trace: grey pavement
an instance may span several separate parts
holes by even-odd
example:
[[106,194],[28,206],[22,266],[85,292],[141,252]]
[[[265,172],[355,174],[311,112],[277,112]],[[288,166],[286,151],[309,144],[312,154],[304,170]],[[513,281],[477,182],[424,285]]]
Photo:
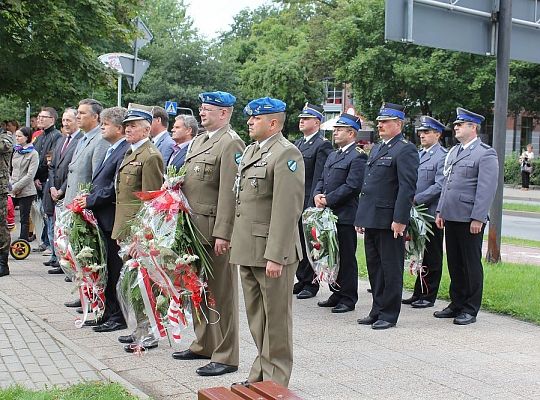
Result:
[[[323,288],[315,299],[294,300],[294,368],[289,387],[304,399],[416,399],[421,398],[444,399],[540,399],[540,326],[481,311],[477,323],[469,326],[456,326],[450,321],[432,318],[433,311],[447,305],[440,300],[433,309],[417,310],[404,306],[397,327],[386,331],[376,331],[356,323],[356,319],[368,313],[372,297],[366,292],[367,282],[360,281],[359,292],[360,296],[356,311],[344,314],[331,314],[329,310],[317,307],[316,302],[329,296],[328,288]],[[158,348],[140,356],[125,353],[116,338],[127,331],[96,334],[89,328],[76,328],[74,323],[77,316],[74,311],[63,306],[64,301],[73,299],[72,284],[64,282],[63,275],[48,275],[42,263],[46,258],[33,253],[26,261],[10,261],[12,275],[0,279],[0,299],[17,305],[17,310],[2,303],[1,320],[5,332],[4,323],[24,327],[25,316],[38,322],[34,324],[26,322],[27,329],[14,335],[25,337],[17,342],[29,346],[33,337],[51,335],[54,339],[44,342],[45,353],[60,352],[69,363],[82,366],[85,362],[94,366],[92,370],[101,379],[124,380],[155,399],[197,399],[196,391],[203,387],[226,386],[246,378],[256,351],[248,329],[242,299],[240,303],[241,360],[238,372],[215,378],[199,377],[194,370],[204,362],[196,361],[176,361],[171,358],[171,352],[186,349],[193,336],[191,329],[186,330],[182,343],[170,346],[165,340]],[[19,375],[7,377],[8,382],[26,383],[31,379],[31,370],[26,370]],[[16,350],[16,346],[2,339],[2,351]],[[2,354],[3,364],[21,362],[22,355],[5,360]]]

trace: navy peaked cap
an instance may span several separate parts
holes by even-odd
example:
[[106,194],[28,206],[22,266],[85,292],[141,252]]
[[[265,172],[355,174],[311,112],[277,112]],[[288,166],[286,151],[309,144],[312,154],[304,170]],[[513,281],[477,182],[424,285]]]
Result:
[[361,119],[353,115],[347,113],[343,113],[334,124],[334,127],[350,127],[356,130],[357,131],[361,129]]
[[453,124],[456,124],[464,122],[470,122],[478,124],[481,124],[485,119],[485,117],[460,107],[459,106],[456,110],[457,117]]
[[316,118],[320,120],[318,121],[322,121],[324,117],[323,114],[323,109],[320,107],[306,102],[306,103],[302,111],[299,115],[300,118]]
[[445,125],[444,125],[439,121],[429,116],[421,116],[420,119],[420,126],[416,127],[416,131],[434,130],[442,133],[445,129]]
[[378,118],[377,116],[376,121],[396,119],[405,120],[405,107],[401,105],[390,103],[384,102],[381,107],[379,111]]

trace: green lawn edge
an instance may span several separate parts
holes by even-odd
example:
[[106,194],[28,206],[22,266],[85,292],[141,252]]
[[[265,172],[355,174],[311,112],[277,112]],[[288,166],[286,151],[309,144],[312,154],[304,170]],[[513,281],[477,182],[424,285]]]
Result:
[[0,389],[0,400],[135,400],[138,398],[129,394],[122,386],[117,383],[105,382],[87,382],[74,385],[66,388],[54,387],[36,391],[25,388],[19,385],[15,385],[5,389]]
[[[520,320],[534,323],[540,326],[540,266],[511,263],[504,263],[494,264],[484,261],[484,285],[482,305],[482,310],[511,316]],[[438,299],[449,300],[449,285],[450,281],[445,256],[443,262],[443,273],[438,294]],[[363,240],[358,240],[357,253],[359,275],[362,279],[367,280],[367,272]],[[413,290],[416,277],[404,271],[404,288],[411,291]]]

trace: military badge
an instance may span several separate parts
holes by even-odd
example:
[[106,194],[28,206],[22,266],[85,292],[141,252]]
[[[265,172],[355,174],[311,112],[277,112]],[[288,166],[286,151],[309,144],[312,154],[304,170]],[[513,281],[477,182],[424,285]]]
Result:
[[257,178],[252,178],[250,182],[251,185],[255,190],[258,186]]
[[242,157],[242,153],[240,152],[238,152],[234,154],[235,163],[238,165],[240,164]]
[[194,172],[199,173],[201,169],[200,166],[198,166],[198,165],[194,167]]
[[295,172],[297,169],[297,162],[293,160],[290,160],[286,162],[288,167],[291,172]]

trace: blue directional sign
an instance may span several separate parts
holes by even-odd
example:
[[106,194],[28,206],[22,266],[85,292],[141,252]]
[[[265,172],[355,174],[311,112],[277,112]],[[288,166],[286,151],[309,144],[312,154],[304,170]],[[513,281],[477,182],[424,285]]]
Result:
[[165,104],[165,109],[167,113],[167,114],[176,115],[177,113],[177,102],[170,101],[166,101]]

